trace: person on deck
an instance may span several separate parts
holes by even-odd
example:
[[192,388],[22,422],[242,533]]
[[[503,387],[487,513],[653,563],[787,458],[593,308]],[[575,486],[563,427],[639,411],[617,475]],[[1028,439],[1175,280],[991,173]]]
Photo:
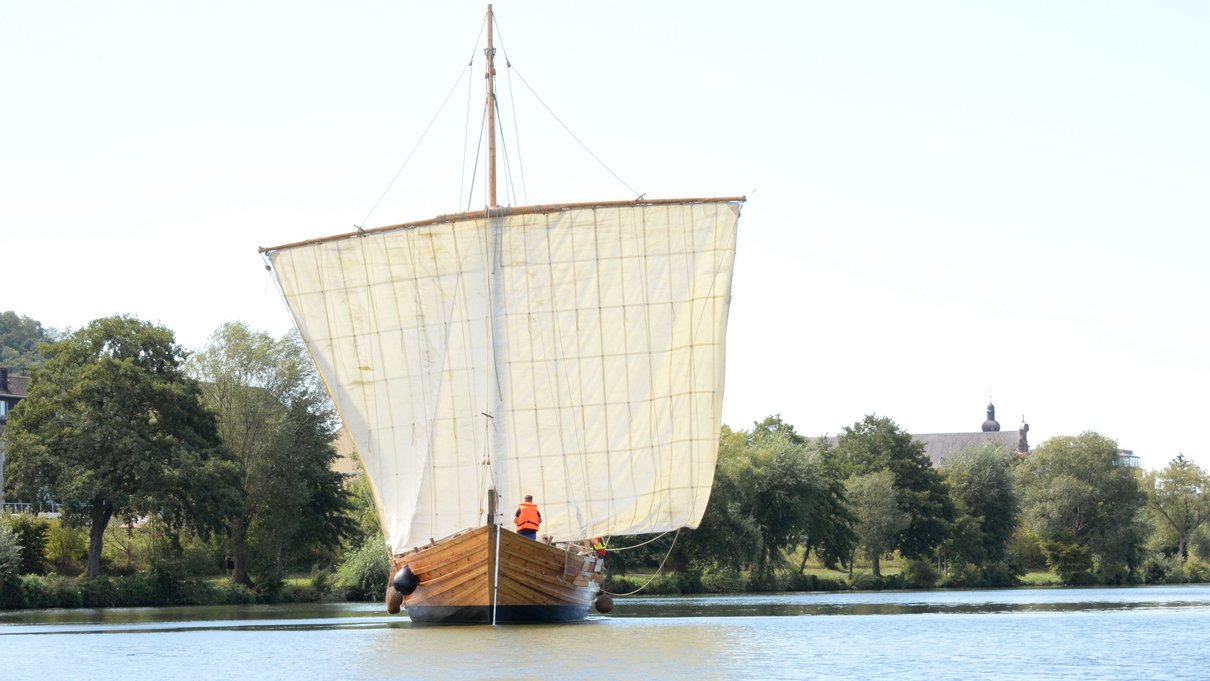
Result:
[[530,539],[537,540],[537,531],[541,523],[541,516],[536,504],[534,504],[532,495],[527,494],[514,515],[514,521],[518,533]]

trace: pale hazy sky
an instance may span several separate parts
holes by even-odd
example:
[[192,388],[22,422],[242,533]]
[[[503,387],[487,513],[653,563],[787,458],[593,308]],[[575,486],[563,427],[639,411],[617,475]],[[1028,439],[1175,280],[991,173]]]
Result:
[[[1005,430],[1029,421],[1031,441],[1096,429],[1158,469],[1180,451],[1210,469],[1206,399],[1210,367],[1210,275],[1204,263],[1210,243],[1210,5],[1199,2],[571,2],[504,0],[495,2],[503,49],[498,66],[510,159],[524,165],[500,203],[529,204],[635,197],[580,149],[522,84],[523,79],[611,171],[648,198],[749,195],[741,222],[730,331],[724,422],[740,429],[776,412],[804,434],[834,434],[870,412],[888,416],[913,433],[978,430],[990,394]],[[340,2],[0,1],[0,306],[65,331],[118,312],[165,324],[186,348],[198,348],[221,323],[238,320],[279,335],[291,324],[256,247],[465,210],[463,131],[479,127],[483,86],[481,54],[474,51],[486,3],[345,0]],[[376,212],[365,218],[450,92],[443,114]],[[483,206],[481,186],[469,206]]]

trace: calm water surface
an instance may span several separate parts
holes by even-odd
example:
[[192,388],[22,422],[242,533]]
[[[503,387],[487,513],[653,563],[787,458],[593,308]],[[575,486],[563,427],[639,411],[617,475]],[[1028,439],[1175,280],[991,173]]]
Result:
[[39,681],[99,679],[291,679],[817,679],[1210,679],[1210,585],[1105,589],[1054,589],[773,595],[618,599],[614,612],[575,625],[491,627],[413,627],[404,615],[387,616],[379,605],[354,604],[0,612],[0,679]]

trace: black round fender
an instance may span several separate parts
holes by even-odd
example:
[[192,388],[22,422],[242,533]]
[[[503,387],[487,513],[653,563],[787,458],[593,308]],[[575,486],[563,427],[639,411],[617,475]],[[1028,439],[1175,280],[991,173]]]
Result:
[[603,613],[609,613],[613,608],[613,599],[609,594],[601,593],[595,601],[595,607],[598,612]]
[[412,594],[419,584],[419,580],[409,567],[406,565],[396,573],[391,583],[395,590],[405,596]]

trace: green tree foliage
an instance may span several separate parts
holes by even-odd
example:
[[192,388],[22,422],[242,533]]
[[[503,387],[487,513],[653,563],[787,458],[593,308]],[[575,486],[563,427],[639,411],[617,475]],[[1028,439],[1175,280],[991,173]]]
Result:
[[185,523],[191,518],[187,509],[201,506],[191,500],[190,490],[204,489],[210,481],[206,464],[222,456],[212,415],[202,407],[199,386],[181,371],[183,355],[168,329],[125,316],[100,319],[46,347],[47,361],[33,376],[27,395],[12,411],[4,436],[8,448],[10,480],[16,495],[30,501],[61,501],[66,521],[89,526],[88,578],[100,574],[103,537],[111,517],[128,518],[157,513],[166,500],[172,500],[174,521]]
[[785,552],[797,546],[803,537],[812,535],[811,519],[824,514],[813,506],[826,502],[826,488],[804,445],[784,429],[757,427],[748,439],[746,449],[747,461],[752,470],[754,484],[746,504],[746,511],[754,521],[761,537],[761,549],[757,565],[759,572],[765,574],[786,567]]
[[[346,481],[345,487],[349,494],[350,509],[349,513],[356,526],[356,531],[347,536],[348,546],[359,546],[366,541],[374,541],[382,543],[385,552],[384,534],[377,513],[371,489],[368,480],[363,473],[359,473]],[[361,472],[361,463],[355,456],[357,469]]]
[[1082,585],[1091,583],[1094,564],[1090,549],[1087,545],[1072,542],[1056,540],[1044,540],[1040,546],[1046,556],[1048,563],[1063,582],[1072,585]]
[[39,322],[11,311],[0,312],[0,367],[22,369],[27,370],[41,366],[45,359],[40,349],[40,345],[55,340],[55,331],[44,328]]
[[17,535],[3,518],[0,518],[0,592],[4,589],[6,584],[13,580],[21,573],[22,555],[22,546]]
[[[1115,441],[1093,432],[1087,432],[1078,436],[1054,437],[1041,445],[1015,469],[1019,487],[1022,491],[1022,510],[1027,525],[1039,538],[1050,557],[1074,555],[1067,546],[1084,546],[1095,561],[1098,576],[1102,581],[1113,582],[1126,578],[1140,563],[1143,532],[1138,516],[1145,500],[1132,469],[1115,465],[1118,449]],[[1052,559],[1051,565],[1058,570],[1058,564]]]
[[63,575],[79,575],[83,570],[84,564],[87,559],[88,543],[81,528],[64,525],[62,522],[56,522],[51,525],[47,541],[46,556],[51,568],[55,573]]
[[1148,474],[1144,479],[1144,490],[1147,496],[1147,507],[1159,527],[1174,536],[1178,554],[1182,563],[1187,561],[1189,542],[1194,533],[1203,525],[1210,514],[1210,477],[1195,463],[1188,460],[1183,455],[1179,455],[1162,470]]
[[46,554],[50,528],[50,522],[44,518],[37,517],[31,514],[22,513],[6,516],[7,523],[11,528],[22,548],[20,570],[20,574],[44,574],[46,570]]
[[1019,523],[1019,505],[1010,470],[1011,456],[1005,449],[996,443],[989,442],[982,445],[966,448],[947,458],[942,468],[942,473],[960,512],[959,519],[964,515],[968,517],[974,543],[966,558],[969,563],[1002,562],[1007,555],[1009,545]]
[[[732,574],[751,567],[758,582],[787,565],[786,552],[803,543],[810,549],[847,559],[854,538],[849,525],[853,519],[845,504],[843,485],[808,441],[794,432],[793,427],[775,416],[755,425],[751,432],[722,428],[714,483],[709,504],[698,529],[682,532],[670,553],[668,543],[662,540],[634,552],[610,553],[610,571],[629,570],[639,566],[658,565],[667,552],[667,566],[674,569],[720,570]],[[645,541],[643,537],[619,537],[611,539],[611,545],[629,546]]]
[[330,551],[352,527],[341,477],[329,468],[337,455],[333,445],[335,421],[330,405],[307,354],[295,333],[278,340],[239,323],[228,323],[215,332],[204,349],[190,359],[189,370],[204,386],[206,404],[218,415],[220,437],[235,458],[237,482],[230,517],[230,553],[234,563],[233,578],[237,583],[252,586],[252,571],[271,582],[280,580],[289,561],[304,555],[333,559]]
[[[758,562],[763,552],[762,532],[748,509],[756,492],[756,468],[748,455],[747,446],[748,433],[723,426],[721,434],[714,484],[708,506],[697,529],[681,532],[669,558],[670,567],[680,570],[694,568],[701,569],[714,565],[737,571]],[[608,554],[610,569],[630,570],[655,560],[656,564],[670,548],[656,541],[647,552],[624,552]],[[612,546],[635,546],[644,541],[645,537],[617,537],[610,540]]]
[[834,459],[836,469],[846,477],[888,470],[893,474],[897,504],[910,520],[909,525],[899,532],[892,547],[908,558],[923,558],[928,556],[947,539],[950,524],[954,519],[954,505],[939,472],[933,468],[921,444],[889,418],[868,415],[861,421],[844,429],[830,455]]
[[911,518],[900,506],[896,498],[897,494],[894,475],[889,469],[851,477],[846,483],[847,497],[857,518],[855,529],[858,540],[857,545],[872,562],[872,572],[875,577],[881,577],[880,560],[882,555],[895,547],[900,535],[910,524]]
[[804,551],[798,573],[802,574],[809,556],[813,551],[823,564],[831,567],[848,561],[858,540],[854,527],[857,519],[847,498],[846,483],[835,463],[835,458],[830,453],[830,445],[826,438],[820,438],[813,443],[815,449],[807,451],[815,480],[814,500],[807,509],[804,533],[801,539]]

